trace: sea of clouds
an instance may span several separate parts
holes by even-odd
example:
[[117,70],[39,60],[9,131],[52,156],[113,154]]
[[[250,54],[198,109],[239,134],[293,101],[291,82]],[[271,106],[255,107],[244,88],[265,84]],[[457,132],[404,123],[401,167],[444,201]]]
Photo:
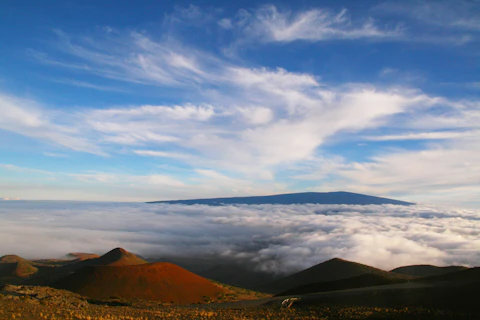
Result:
[[0,201],[0,255],[13,253],[28,258],[62,257],[69,252],[92,252],[102,254],[115,247],[121,247],[146,257],[211,258],[217,263],[237,261],[256,269],[284,273],[294,272],[334,257],[339,257],[386,269],[411,264],[428,264],[443,265],[460,264],[470,266],[480,266],[480,211],[416,205],[412,206],[378,205],[251,205],[219,206],[128,203],[103,203],[44,201]]

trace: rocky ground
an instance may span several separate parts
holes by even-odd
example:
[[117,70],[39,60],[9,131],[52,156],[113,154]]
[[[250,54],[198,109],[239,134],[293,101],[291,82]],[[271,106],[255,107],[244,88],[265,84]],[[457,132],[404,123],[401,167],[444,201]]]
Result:
[[233,319],[326,319],[471,319],[471,315],[459,313],[454,314],[440,310],[432,310],[420,308],[389,308],[367,307],[332,306],[297,308],[295,303],[286,303],[282,304],[280,299],[278,303],[266,306],[251,308],[219,308],[215,306],[204,305],[174,306],[153,302],[137,300],[124,300],[117,298],[113,298],[106,300],[92,300],[67,291],[54,289],[46,287],[22,286],[6,285],[0,291],[0,319],[113,319]]

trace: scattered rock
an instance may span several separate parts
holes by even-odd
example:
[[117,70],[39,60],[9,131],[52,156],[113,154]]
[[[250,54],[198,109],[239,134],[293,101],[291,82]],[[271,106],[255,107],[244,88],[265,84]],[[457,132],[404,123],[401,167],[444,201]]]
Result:
[[0,290],[4,297],[4,299],[15,300],[20,300],[20,299],[34,303],[40,303],[55,306],[84,306],[88,305],[86,298],[74,293],[64,290],[53,289],[49,287],[31,286],[25,286],[5,285]]

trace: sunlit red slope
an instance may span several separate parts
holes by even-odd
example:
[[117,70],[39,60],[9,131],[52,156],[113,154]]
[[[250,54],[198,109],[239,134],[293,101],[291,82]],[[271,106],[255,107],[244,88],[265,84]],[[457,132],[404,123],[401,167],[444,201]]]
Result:
[[192,273],[176,265],[169,263],[152,263],[148,264],[123,266],[88,266],[56,282],[53,287],[69,290],[89,297],[98,299],[111,297],[134,298],[182,304],[201,303],[210,298],[216,299],[217,295],[225,292],[225,290],[206,279]]

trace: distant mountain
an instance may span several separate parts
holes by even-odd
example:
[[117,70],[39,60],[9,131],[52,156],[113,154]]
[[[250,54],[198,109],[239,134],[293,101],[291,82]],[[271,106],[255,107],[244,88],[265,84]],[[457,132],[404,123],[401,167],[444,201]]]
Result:
[[307,192],[305,193],[298,193],[263,196],[237,197],[223,198],[200,199],[184,200],[159,201],[149,202],[152,203],[184,204],[187,205],[201,204],[213,206],[217,206],[233,204],[287,204],[339,204],[362,205],[368,205],[372,204],[379,205],[383,204],[406,205],[414,205],[414,203],[360,194],[347,192],[329,192],[325,193],[317,192]]
[[72,253],[68,253],[66,256],[67,259],[78,260],[85,260],[90,259],[99,258],[100,256],[96,254],[90,253],[74,252],[70,252]]
[[413,277],[392,273],[370,273],[354,277],[333,281],[318,282],[304,285],[293,288],[276,295],[277,296],[299,295],[313,293],[359,288],[360,288],[393,284],[408,282]]
[[459,266],[453,266],[441,267],[430,265],[413,265],[401,267],[391,270],[391,272],[406,275],[421,277],[427,277],[441,275],[468,269],[467,267]]
[[324,262],[299,272],[274,281],[265,285],[258,287],[257,289],[262,292],[277,294],[305,285],[313,284],[326,281],[333,281],[350,278],[366,274],[374,274],[386,277],[392,277],[392,274],[386,271],[358,263],[336,258]]
[[91,298],[102,299],[111,297],[132,298],[182,304],[201,303],[209,299],[216,299],[219,295],[228,293],[224,288],[210,281],[171,263],[153,263],[149,264],[116,266],[93,266],[85,267],[76,272],[61,279],[52,285],[56,288],[69,290]]

